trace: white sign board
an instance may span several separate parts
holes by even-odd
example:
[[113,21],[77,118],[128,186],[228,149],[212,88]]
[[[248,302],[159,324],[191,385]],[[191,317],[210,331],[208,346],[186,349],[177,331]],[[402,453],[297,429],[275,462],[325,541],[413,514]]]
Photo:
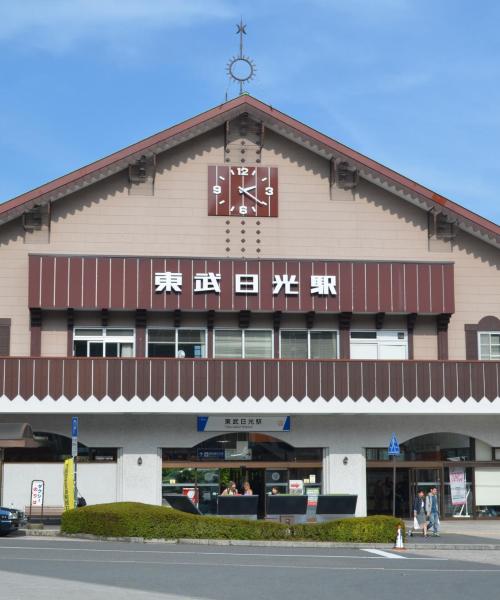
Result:
[[466,490],[465,467],[459,466],[450,466],[449,469],[451,500],[453,506],[460,506],[466,504]]
[[197,431],[202,432],[251,431],[269,432],[276,431],[290,431],[290,416],[284,416],[220,416],[217,415],[213,416],[197,416]]
[[303,495],[304,491],[304,484],[303,480],[290,480],[289,483],[289,493],[292,495]]
[[42,506],[44,501],[44,481],[40,480],[33,480],[31,488],[31,506]]

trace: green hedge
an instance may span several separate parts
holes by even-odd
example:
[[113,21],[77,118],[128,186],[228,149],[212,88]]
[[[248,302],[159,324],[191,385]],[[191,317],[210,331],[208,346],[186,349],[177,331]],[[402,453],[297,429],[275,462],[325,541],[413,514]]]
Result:
[[62,516],[61,527],[62,532],[71,534],[84,533],[113,537],[137,537],[163,539],[191,538],[198,539],[271,540],[286,540],[339,541],[368,543],[379,542],[389,543],[394,542],[398,525],[403,523],[398,519],[382,516],[346,519],[318,524],[285,525],[269,521],[254,521],[207,516],[190,515],[167,507],[149,505],[137,503],[113,503],[88,506],[65,512]]

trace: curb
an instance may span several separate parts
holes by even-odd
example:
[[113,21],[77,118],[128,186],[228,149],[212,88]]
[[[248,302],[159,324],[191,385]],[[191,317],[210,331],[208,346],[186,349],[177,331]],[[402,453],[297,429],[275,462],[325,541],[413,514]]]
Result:
[[59,530],[55,529],[50,530],[36,529],[20,529],[16,532],[17,536],[30,537],[60,537],[61,534]]
[[[169,540],[165,539],[148,539],[141,537],[117,537],[99,536],[91,534],[75,534],[55,533],[56,537],[89,540],[96,541],[122,542],[152,544],[150,543],[172,545],[178,544],[191,545],[217,546],[269,547],[294,548],[377,548],[398,552],[391,543],[365,543],[331,542],[289,541],[265,541],[243,540],[209,539],[198,539],[182,538]],[[500,544],[466,544],[462,543],[436,544],[415,543],[417,544],[405,544],[405,550],[415,549],[422,550],[430,549],[435,550],[500,550]]]

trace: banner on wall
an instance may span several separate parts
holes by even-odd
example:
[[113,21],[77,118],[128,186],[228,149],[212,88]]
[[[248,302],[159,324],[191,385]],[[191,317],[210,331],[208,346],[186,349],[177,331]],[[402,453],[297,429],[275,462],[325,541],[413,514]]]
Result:
[[70,510],[75,508],[74,487],[74,462],[72,458],[64,460],[63,484],[63,488],[64,506],[65,510]]
[[465,467],[459,466],[450,466],[449,469],[451,500],[453,506],[462,506],[466,504],[466,488]]

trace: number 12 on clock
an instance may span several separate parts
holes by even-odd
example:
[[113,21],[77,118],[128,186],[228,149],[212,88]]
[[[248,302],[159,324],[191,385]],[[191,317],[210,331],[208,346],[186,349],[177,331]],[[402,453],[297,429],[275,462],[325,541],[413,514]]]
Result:
[[278,171],[277,167],[249,166],[208,166],[208,216],[260,217],[278,217]]

